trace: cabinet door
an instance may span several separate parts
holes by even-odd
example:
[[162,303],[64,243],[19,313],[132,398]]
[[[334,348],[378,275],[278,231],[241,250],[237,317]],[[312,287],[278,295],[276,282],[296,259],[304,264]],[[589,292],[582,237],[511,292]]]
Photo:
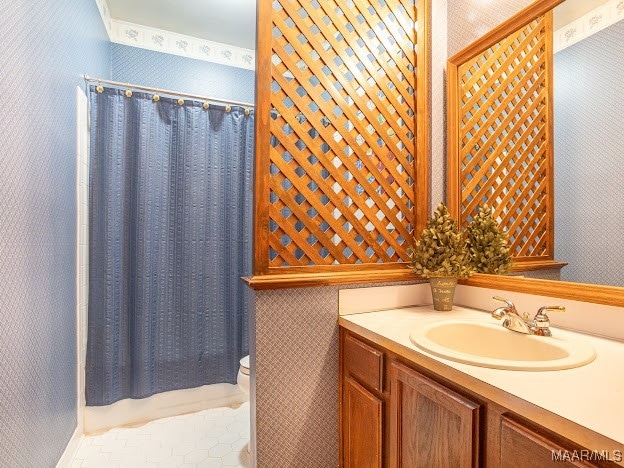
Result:
[[593,467],[598,465],[574,456],[588,451],[575,450],[569,447],[564,447],[546,436],[511,419],[503,416],[501,424],[501,468],[515,468],[524,466],[537,467],[557,466],[562,468],[571,467]]
[[479,460],[478,446],[479,442],[479,405],[401,364],[392,361],[390,368],[390,466],[407,468],[430,467],[477,467]]
[[383,402],[351,378],[347,378],[344,382],[343,391],[343,452],[345,468],[380,468],[382,464],[382,412]]

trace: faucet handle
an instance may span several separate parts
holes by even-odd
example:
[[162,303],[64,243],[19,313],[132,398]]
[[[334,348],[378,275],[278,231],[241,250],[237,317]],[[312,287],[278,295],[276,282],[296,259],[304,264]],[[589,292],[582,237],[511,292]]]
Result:
[[506,303],[507,307],[512,310],[515,310],[516,308],[512,301],[501,297],[499,296],[493,296],[492,299],[494,299],[494,300]]
[[551,311],[558,312],[565,312],[565,309],[566,310],[564,306],[546,306],[539,308],[539,309],[535,317],[536,320],[539,317],[548,317],[546,313],[547,312]]
[[494,310],[491,314],[494,319],[500,320],[505,317],[507,312],[516,313],[516,308],[512,301],[498,296],[493,296],[493,299],[502,302],[506,303],[506,307],[501,307]]
[[561,312],[565,312],[565,307],[561,306],[544,306],[539,309],[533,320],[533,326],[536,334],[543,336],[552,336],[550,329],[550,320],[546,312],[550,311]]

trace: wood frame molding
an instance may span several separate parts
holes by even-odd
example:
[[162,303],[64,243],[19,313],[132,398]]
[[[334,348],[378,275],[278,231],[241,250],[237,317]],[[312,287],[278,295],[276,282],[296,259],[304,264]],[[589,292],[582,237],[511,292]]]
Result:
[[563,281],[548,280],[510,276],[504,276],[477,274],[469,279],[458,281],[462,284],[469,286],[504,290],[577,301],[620,307],[624,307],[624,288],[620,287],[567,282]]
[[419,18],[416,34],[421,52],[417,57],[417,70],[425,70],[417,75],[417,89],[416,96],[417,102],[416,111],[416,126],[417,130],[416,141],[415,161],[417,178],[415,182],[415,225],[414,232],[419,233],[425,228],[429,212],[430,201],[429,190],[430,185],[429,174],[431,153],[430,148],[430,117],[431,101],[430,88],[431,66],[431,46],[430,42],[431,18],[431,0],[417,0],[417,8],[424,18]]
[[[450,149],[455,142],[453,136],[457,134],[456,122],[458,118],[457,107],[452,105],[454,94],[458,91],[449,84],[457,82],[458,66],[477,54],[481,53],[508,35],[561,4],[565,0],[537,0],[495,28],[449,59],[447,72],[448,80],[448,120],[447,137],[448,189],[447,193],[449,210],[455,215],[460,211],[457,202],[459,198],[459,168],[452,158]],[[515,277],[477,274],[469,279],[459,282],[464,285],[513,291],[614,306],[624,308],[624,288],[621,287]],[[550,260],[543,262],[518,262],[513,271],[525,271],[537,269],[561,268],[564,264]],[[547,79],[552,85],[552,73]]]
[[525,26],[538,17],[546,13],[565,1],[566,0],[537,0],[532,3],[463,49],[448,59],[448,63],[457,64],[464,63],[472,57],[485,51],[505,37],[519,29]]
[[270,134],[268,130],[270,123],[271,70],[272,12],[272,1],[257,1],[256,69],[255,136],[254,196],[253,249],[253,270],[255,275],[262,274],[268,270],[269,253],[269,203],[258,203],[259,200],[268,200],[270,196],[269,180],[270,174],[268,168],[270,164],[269,154],[270,142]]
[[[407,267],[406,263],[377,263],[271,267],[269,257],[270,240],[269,219],[270,178],[269,167],[271,163],[269,150],[272,136],[269,131],[271,103],[273,23],[272,19],[273,9],[271,2],[257,2],[257,53],[255,142],[254,233],[254,256],[253,277],[243,278],[253,289],[267,289],[319,285],[364,283],[386,281],[413,281],[418,278]],[[430,0],[417,0],[417,27],[415,34],[419,51],[416,55],[414,106],[415,132],[413,148],[415,177],[413,188],[414,203],[410,215],[414,221],[413,228],[416,233],[424,228],[428,214],[429,200],[429,165],[430,149],[429,120],[430,98],[429,83],[430,63],[429,26],[431,22]]]

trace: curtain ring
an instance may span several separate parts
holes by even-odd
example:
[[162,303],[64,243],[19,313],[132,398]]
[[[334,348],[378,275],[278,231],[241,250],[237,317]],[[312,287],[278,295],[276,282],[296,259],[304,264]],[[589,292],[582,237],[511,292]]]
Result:
[[132,93],[133,94],[131,90],[126,90],[125,92],[125,96],[129,98],[132,97]]
[[209,102],[204,102],[203,104],[203,108],[204,110],[208,110],[210,106]]
[[180,106],[184,105],[184,100],[181,98],[179,98],[177,102]]
[[160,96],[156,94],[156,95],[153,96],[153,100],[154,102],[158,102],[160,100]]
[[96,90],[98,93],[102,93],[104,91],[104,87],[100,84],[98,84],[97,88],[96,86]]
[[229,112],[231,111],[231,107],[230,105],[226,105],[225,110],[227,111],[225,112]]
[[244,113],[245,113],[246,116],[249,116],[250,115],[250,111],[249,109],[245,109]]

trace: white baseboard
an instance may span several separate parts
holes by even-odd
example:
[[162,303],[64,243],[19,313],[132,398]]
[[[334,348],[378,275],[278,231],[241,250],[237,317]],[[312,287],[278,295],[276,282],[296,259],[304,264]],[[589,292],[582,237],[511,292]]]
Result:
[[63,453],[56,466],[56,468],[65,468],[69,467],[74,456],[80,445],[83,435],[79,428],[77,427],[74,432]]
[[236,385],[228,384],[214,384],[191,389],[186,389],[160,393],[144,399],[125,399],[106,406],[87,406],[84,410],[84,422],[83,429],[85,434],[92,434],[102,432],[116,427],[138,425],[144,424],[152,420],[195,412],[216,407],[238,405],[248,400],[247,396]]

